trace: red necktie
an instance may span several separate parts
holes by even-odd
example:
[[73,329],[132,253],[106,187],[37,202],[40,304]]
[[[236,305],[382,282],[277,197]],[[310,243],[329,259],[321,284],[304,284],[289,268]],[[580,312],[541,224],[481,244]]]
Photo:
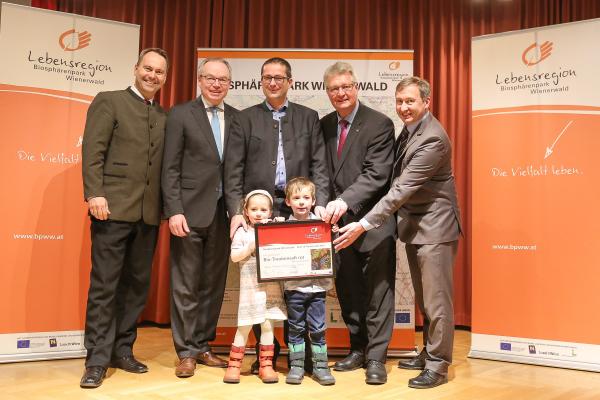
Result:
[[337,155],[338,159],[341,159],[342,151],[347,137],[348,131],[349,122],[345,120],[340,120],[339,123],[341,126],[340,136],[339,138],[337,150]]

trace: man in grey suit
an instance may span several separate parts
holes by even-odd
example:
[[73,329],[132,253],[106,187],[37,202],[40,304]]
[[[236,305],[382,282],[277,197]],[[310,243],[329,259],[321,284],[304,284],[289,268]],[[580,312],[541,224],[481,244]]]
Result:
[[261,68],[261,80],[265,101],[241,111],[232,124],[230,143],[226,153],[225,176],[225,192],[229,214],[232,219],[231,236],[240,225],[246,226],[241,214],[240,203],[246,193],[256,189],[266,189],[274,198],[274,215],[287,218],[292,211],[285,203],[285,185],[288,180],[301,176],[307,177],[315,183],[317,189],[315,215],[321,216],[329,195],[328,191],[329,181],[327,173],[327,164],[322,133],[317,112],[287,99],[287,92],[293,83],[291,66],[287,60],[275,57],[265,61]]
[[[327,204],[325,222],[336,223],[339,219],[343,226],[359,220],[388,191],[393,161],[394,125],[387,116],[359,102],[357,82],[352,66],[344,62],[336,62],[325,71],[324,77],[327,93],[335,111],[323,117],[321,121],[324,133],[330,170],[331,191],[335,199]],[[395,269],[395,229],[393,221],[386,221],[380,229],[370,232],[353,245],[340,251],[336,259],[336,289],[343,317],[350,334],[350,353],[346,358],[335,363],[334,370],[348,371],[366,366],[366,384],[383,384],[388,380],[385,366],[387,351],[393,328]]]
[[135,84],[125,90],[102,92],[95,97],[88,110],[82,146],[82,168],[84,195],[88,205],[91,222],[92,264],[86,314],[84,343],[87,350],[86,369],[79,385],[84,388],[97,388],[103,383],[107,367],[111,366],[135,373],[145,373],[149,368],[134,358],[132,348],[137,335],[136,326],[137,320],[144,307],[150,282],[152,261],[160,222],[160,177],[166,112],[155,102],[155,96],[166,81],[168,62],[166,51],[156,48],[142,50],[134,69]]
[[336,248],[340,250],[355,241],[363,232],[377,230],[395,214],[397,218],[397,229],[399,237],[406,245],[406,250],[417,303],[424,314],[424,325],[423,332],[424,348],[416,358],[398,363],[400,368],[423,370],[420,375],[409,380],[409,388],[430,388],[446,383],[448,368],[452,360],[454,328],[453,297],[453,265],[461,232],[460,217],[451,162],[452,151],[450,141],[444,129],[436,118],[429,113],[430,99],[430,87],[428,82],[417,77],[408,77],[399,82],[396,89],[396,111],[406,126],[396,141],[395,152],[394,180],[388,193],[359,221],[344,227],[339,231],[343,234],[335,240]]
[[238,111],[223,101],[228,92],[231,75],[231,68],[228,62],[221,58],[207,58],[198,63],[198,79],[200,95],[197,99],[177,106],[172,109],[167,120],[162,175],[162,189],[165,215],[169,220],[170,240],[171,314],[172,335],[179,361],[175,371],[176,377],[193,377],[197,361],[207,366],[225,368],[227,363],[213,354],[208,343],[216,338],[216,328],[224,294],[230,248],[228,230],[228,222],[223,194],[223,154],[229,143],[229,133],[233,117]]

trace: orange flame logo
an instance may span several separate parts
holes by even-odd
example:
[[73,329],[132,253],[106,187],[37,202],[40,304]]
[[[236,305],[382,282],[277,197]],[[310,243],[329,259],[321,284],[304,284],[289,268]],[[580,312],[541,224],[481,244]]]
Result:
[[80,32],[76,32],[75,29],[70,29],[61,34],[59,38],[59,44],[61,48],[65,51],[75,51],[86,47],[90,45],[92,35],[86,31]]
[[388,68],[391,70],[397,70],[400,66],[400,61],[393,61],[388,64]]
[[522,59],[523,63],[527,66],[531,66],[535,65],[539,63],[550,56],[552,52],[552,47],[554,43],[547,41],[542,44],[538,46],[537,42],[535,42],[525,49],[522,55]]

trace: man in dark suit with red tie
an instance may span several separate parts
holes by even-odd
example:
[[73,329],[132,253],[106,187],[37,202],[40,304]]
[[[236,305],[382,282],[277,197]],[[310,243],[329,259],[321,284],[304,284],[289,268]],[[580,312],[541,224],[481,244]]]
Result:
[[223,161],[225,150],[229,144],[229,133],[232,119],[238,111],[223,101],[228,92],[231,76],[231,68],[228,62],[221,58],[209,58],[198,62],[198,78],[200,96],[196,99],[172,108],[167,120],[162,178],[162,189],[165,215],[169,220],[169,228],[171,232],[170,252],[171,290],[171,322],[173,339],[179,362],[175,370],[175,375],[182,378],[193,376],[198,362],[207,366],[225,368],[228,364],[211,352],[208,342],[214,340],[225,288],[230,247],[228,225],[223,190]]
[[396,89],[396,110],[405,127],[396,144],[394,178],[389,192],[359,221],[341,228],[342,235],[335,241],[337,250],[352,244],[366,230],[366,235],[381,229],[396,215],[398,236],[406,245],[406,251],[417,304],[424,315],[423,340],[425,346],[418,356],[410,360],[399,362],[399,368],[422,370],[419,376],[409,380],[409,388],[431,388],[447,382],[448,368],[452,361],[454,326],[453,295],[453,267],[459,237],[461,233],[460,216],[451,162],[452,152],[449,138],[439,121],[429,113],[430,99],[430,84],[419,77],[408,77],[399,82]]
[[[392,121],[385,115],[359,102],[357,82],[352,66],[343,62],[337,62],[326,70],[324,77],[327,93],[335,111],[322,118],[321,122],[324,132],[329,165],[330,181],[335,200],[328,202],[325,221],[345,225],[359,220],[388,190],[391,176],[393,157],[394,129]],[[350,352],[348,356],[334,365],[334,371],[348,371],[366,366],[366,384],[384,384],[387,380],[385,365],[387,351],[393,328],[395,269],[395,241],[394,222],[390,219],[382,228],[368,233],[359,242],[337,253],[336,289],[343,317],[350,334]]]

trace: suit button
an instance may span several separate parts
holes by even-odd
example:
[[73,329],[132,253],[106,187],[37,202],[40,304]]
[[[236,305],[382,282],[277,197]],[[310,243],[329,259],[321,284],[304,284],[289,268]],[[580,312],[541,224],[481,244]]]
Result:
[[152,164],[152,162],[150,160],[149,163],[150,167]]
[[150,181],[148,179],[147,181],[147,185],[149,186],[150,185]]
[[152,142],[150,144],[152,148],[154,145],[154,143]]
[[274,167],[276,165],[276,161],[272,161],[271,165],[272,164]]

